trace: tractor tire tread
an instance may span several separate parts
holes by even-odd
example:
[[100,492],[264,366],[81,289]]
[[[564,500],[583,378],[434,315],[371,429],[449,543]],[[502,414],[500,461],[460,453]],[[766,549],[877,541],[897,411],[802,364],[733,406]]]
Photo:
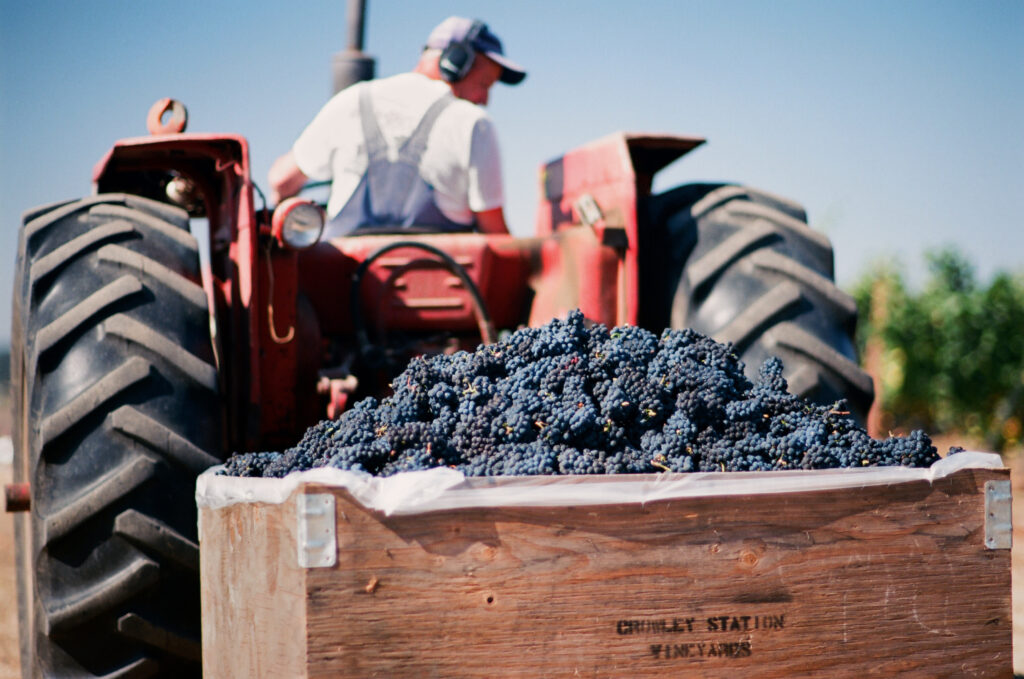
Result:
[[95,679],[149,679],[160,673],[160,665],[151,658],[141,658],[125,667],[117,671],[106,674]]
[[72,599],[59,601],[44,611],[43,619],[44,629],[47,634],[53,634],[76,628],[94,619],[99,615],[130,599],[136,593],[152,586],[158,581],[160,568],[156,563],[139,555],[130,565],[117,571],[111,576],[95,584]]
[[63,206],[76,201],[73,199],[67,199],[37,206],[33,208],[24,211],[21,216],[21,223],[26,224],[43,214],[51,212]]
[[770,325],[774,319],[782,317],[790,309],[800,303],[803,297],[798,286],[788,282],[781,282],[750,304],[727,325],[715,333],[715,340],[732,343],[737,351],[741,351],[754,340],[762,329]]
[[105,245],[98,252],[100,261],[109,264],[135,270],[138,276],[143,276],[159,283],[179,296],[193,306],[205,310],[207,306],[207,298],[202,286],[150,258],[118,245]]
[[81,255],[90,248],[113,239],[130,237],[137,231],[128,220],[122,220],[109,223],[89,231],[58,247],[53,251],[33,262],[31,266],[30,285],[32,289],[58,271],[68,262]]
[[762,242],[777,236],[777,232],[771,225],[762,223],[738,231],[688,266],[685,274],[691,289],[696,290],[700,289],[717,276],[724,268]]
[[175,226],[164,219],[138,212],[128,207],[109,204],[100,204],[93,207],[89,210],[91,215],[109,217],[117,219],[126,217],[135,219],[141,228],[151,230],[191,250],[194,254],[199,255],[198,242],[188,230]]
[[789,390],[795,393],[808,393],[813,391],[820,387],[821,383],[821,374],[819,370],[814,369],[804,364],[791,374],[787,380]]
[[862,396],[866,397],[873,393],[873,383],[871,377],[859,367],[859,365],[810,333],[793,323],[788,322],[779,324],[770,330],[768,334],[769,341],[789,348],[808,356],[842,376],[847,382],[861,392]]
[[64,536],[97,512],[123,498],[129,493],[153,478],[156,473],[155,462],[146,457],[138,457],[108,472],[75,497],[63,503],[59,508],[52,510],[44,520],[42,538],[42,544],[47,545]]
[[107,416],[109,426],[120,433],[144,444],[155,452],[165,455],[168,460],[196,474],[220,462],[219,458],[195,445],[169,428],[128,405],[117,408]]
[[[653,293],[645,318],[656,321],[666,316],[672,328],[690,327],[723,342],[730,342],[745,364],[749,379],[756,379],[760,365],[771,355],[781,357],[791,392],[824,405],[846,398],[856,419],[864,421],[873,396],[873,380],[857,364],[853,337],[857,321],[855,301],[835,285],[833,278],[833,252],[827,237],[804,224],[804,210],[791,202],[748,187],[706,184],[680,188],[652,198],[650,213],[662,221],[652,226],[665,253],[652,259],[666,270],[651,277],[646,289]],[[675,291],[671,303],[660,290]]]
[[150,647],[161,649],[167,653],[196,663],[201,662],[201,643],[197,640],[184,637],[173,633],[155,624],[136,614],[130,613],[118,618],[117,625],[118,632],[125,636],[136,640]]
[[756,267],[783,275],[816,294],[825,302],[831,306],[834,313],[843,317],[844,321],[852,325],[857,321],[857,307],[854,298],[840,289],[832,280],[795,260],[770,250],[761,250],[752,254],[752,261]]
[[209,302],[202,283],[197,244],[183,210],[137,196],[109,193],[30,212],[20,234],[15,313],[25,388],[16,399],[16,413],[30,413],[20,439],[29,456],[25,474],[32,487],[32,519],[18,546],[28,550],[32,569],[19,583],[19,595],[34,612],[35,621],[22,644],[23,666],[47,676],[166,677],[199,676],[199,616],[198,555],[194,485],[196,475],[220,460],[222,418],[219,382],[210,332]]
[[94,205],[101,202],[115,202],[120,201],[120,196],[103,196],[97,195],[83,198],[79,200],[60,203],[47,207],[39,208],[25,212],[23,232],[25,240],[29,244],[46,231],[51,226],[79,212],[86,212]]
[[129,359],[117,368],[103,376],[100,380],[76,396],[59,410],[43,419],[40,426],[41,442],[44,449],[55,440],[88,416],[105,403],[148,377],[154,366],[147,360],[137,356]]
[[61,340],[68,337],[102,310],[142,291],[144,286],[136,277],[125,275],[97,290],[68,311],[41,329],[35,339],[37,357],[42,357]]
[[117,516],[114,526],[114,533],[124,538],[149,553],[163,556],[194,570],[199,569],[199,551],[198,544],[162,522],[133,509],[122,512]]
[[60,656],[59,673],[44,670],[43,676],[59,676],[65,679],[149,679],[160,674],[160,665],[151,658],[143,656],[132,661],[128,664],[108,673],[97,674],[83,668],[75,662],[73,658],[64,654],[56,653],[55,656]]
[[748,228],[755,224],[770,224],[782,234],[786,235],[791,244],[805,253],[806,262],[814,264],[814,268],[822,274],[830,278],[834,276],[834,261],[831,243],[826,235],[807,226],[805,213],[801,208],[793,209],[787,208],[788,201],[764,192],[736,185],[726,185],[714,189],[695,202],[690,210],[691,218],[695,221],[702,220],[736,225],[741,224]]
[[730,184],[716,186],[713,191],[707,193],[699,200],[693,204],[692,213],[695,219],[700,217],[716,207],[738,198],[747,200],[751,200],[767,205],[800,222],[807,222],[807,216],[805,210],[798,203],[774,194],[745,185]]
[[163,359],[166,364],[173,366],[195,383],[212,392],[216,392],[218,387],[216,367],[196,356],[156,330],[124,314],[117,314],[103,321],[102,328],[105,333],[136,344]]

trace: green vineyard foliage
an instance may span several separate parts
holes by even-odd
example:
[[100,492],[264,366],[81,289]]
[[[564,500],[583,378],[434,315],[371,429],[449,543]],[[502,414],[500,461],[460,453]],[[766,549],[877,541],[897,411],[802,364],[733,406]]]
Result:
[[877,381],[883,423],[894,429],[921,428],[935,432],[961,432],[998,453],[1021,443],[1021,424],[1024,419],[1024,274],[997,273],[986,286],[977,282],[973,265],[957,250],[945,249],[927,254],[928,276],[920,290],[910,289],[895,262],[878,263],[860,279],[854,291],[860,311],[858,342],[861,355],[878,357],[866,362]]

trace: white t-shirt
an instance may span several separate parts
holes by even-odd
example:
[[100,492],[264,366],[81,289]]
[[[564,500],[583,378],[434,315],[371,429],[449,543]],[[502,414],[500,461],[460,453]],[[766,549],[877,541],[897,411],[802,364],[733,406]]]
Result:
[[[360,118],[359,88],[370,87],[373,108],[382,134],[387,142],[389,158],[396,158],[398,149],[412,133],[431,104],[451,90],[447,84],[416,73],[404,73],[395,76],[356,84],[339,92],[325,105],[296,141],[292,150],[297,167],[312,180],[332,180],[328,206],[328,216],[336,216],[349,200],[366,171],[367,159]],[[472,224],[473,213],[501,207],[504,203],[499,149],[493,122],[481,106],[457,98],[439,116],[430,134],[420,168],[421,177],[434,188],[435,204],[447,218],[460,224]]]

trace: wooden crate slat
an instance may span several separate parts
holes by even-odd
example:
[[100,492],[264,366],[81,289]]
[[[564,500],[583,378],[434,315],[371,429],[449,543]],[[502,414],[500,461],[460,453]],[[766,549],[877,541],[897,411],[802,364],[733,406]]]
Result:
[[202,619],[203,676],[208,677],[304,677],[306,660],[306,573],[297,566],[295,503],[269,504],[248,503],[231,505],[214,511],[205,509],[200,512],[200,562]]
[[[232,558],[252,562],[273,561],[278,588],[252,601],[230,590],[231,578],[215,587],[204,581],[204,609],[228,618],[218,607],[244,606],[273,610],[303,608],[256,629],[255,634],[272,636],[276,648],[257,652],[267,656],[281,653],[290,665],[302,664],[308,677],[730,677],[753,672],[759,677],[830,676],[1011,676],[1010,551],[984,548],[984,482],[1009,477],[1006,470],[966,470],[939,479],[857,489],[726,497],[695,497],[641,504],[545,508],[473,508],[388,517],[359,505],[344,489],[308,483],[296,492],[336,495],[338,562],[334,568],[296,568],[293,501],[278,505],[233,505],[231,519],[209,520],[226,509],[202,510],[204,565],[209,541],[225,542],[218,568],[226,571]],[[296,640],[295,628],[301,632],[302,655],[279,648]],[[210,650],[204,618],[204,654]],[[275,527],[277,546],[265,533]],[[227,672],[208,676],[255,676]],[[259,658],[265,668],[277,659]],[[263,635],[248,641],[261,647]]]

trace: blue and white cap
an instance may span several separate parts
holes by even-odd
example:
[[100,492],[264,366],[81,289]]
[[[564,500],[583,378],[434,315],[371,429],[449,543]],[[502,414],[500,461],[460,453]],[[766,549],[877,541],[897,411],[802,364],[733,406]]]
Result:
[[[504,56],[501,40],[484,23],[481,29],[471,43],[475,51],[485,54],[502,67],[501,82],[512,85],[520,83],[526,76],[525,70],[519,65]],[[430,34],[426,43],[426,48],[443,50],[453,43],[464,41],[474,24],[474,19],[452,16],[440,23]]]

